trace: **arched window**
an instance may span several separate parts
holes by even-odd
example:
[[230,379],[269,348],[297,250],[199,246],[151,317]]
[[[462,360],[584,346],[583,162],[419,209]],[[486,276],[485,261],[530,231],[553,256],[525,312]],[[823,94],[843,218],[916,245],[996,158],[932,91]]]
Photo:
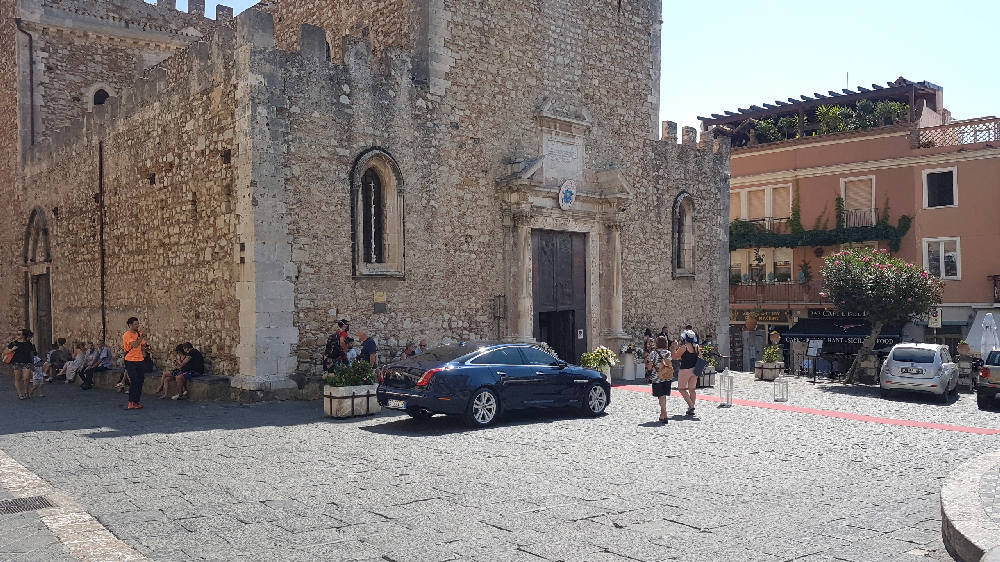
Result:
[[379,149],[372,149],[360,156],[356,162],[351,174],[354,260],[354,267],[356,275],[402,276],[403,269],[403,180],[397,164],[387,152]]
[[81,92],[83,97],[73,99],[79,101],[81,98],[87,106],[87,111],[92,111],[96,106],[105,105],[109,98],[116,96],[116,92],[112,87],[105,83],[95,83]]
[[106,102],[110,95],[106,90],[102,89],[98,89],[94,94],[93,99],[93,106],[102,105]]
[[23,259],[24,264],[42,263],[51,261],[51,257],[49,235],[45,213],[43,209],[39,208],[35,208],[30,215],[26,232]]
[[693,199],[689,193],[683,192],[676,198],[673,208],[672,227],[674,272],[676,276],[685,276],[694,275],[695,271],[694,262],[694,249],[695,245],[694,226],[694,210]]
[[361,192],[361,217],[363,262],[370,264],[384,263],[385,254],[384,249],[384,227],[383,223],[384,213],[382,182],[375,168],[368,168],[362,177]]

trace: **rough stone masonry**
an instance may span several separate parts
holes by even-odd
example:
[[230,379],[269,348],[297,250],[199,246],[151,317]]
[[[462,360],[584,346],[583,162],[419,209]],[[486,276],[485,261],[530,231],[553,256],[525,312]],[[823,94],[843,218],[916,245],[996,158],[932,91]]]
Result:
[[290,375],[318,373],[323,344],[340,317],[371,330],[388,356],[408,341],[546,340],[574,362],[582,350],[634,341],[645,327],[694,325],[728,342],[728,301],[724,270],[728,256],[728,147],[697,140],[693,129],[658,124],[661,7],[657,0],[526,0],[463,2],[394,0],[366,10],[353,1],[268,1],[235,17],[223,6],[214,20],[204,18],[204,3],[192,3],[188,13],[135,0],[31,0],[16,10],[9,0],[0,9],[18,13],[17,25],[3,28],[3,48],[15,54],[16,65],[0,66],[16,126],[0,124],[0,141],[16,149],[0,166],[8,227],[3,232],[0,319],[11,330],[26,324],[40,334],[35,341],[100,339],[118,346],[126,317],[138,316],[161,358],[180,341],[192,341],[240,391],[276,396],[295,387]]

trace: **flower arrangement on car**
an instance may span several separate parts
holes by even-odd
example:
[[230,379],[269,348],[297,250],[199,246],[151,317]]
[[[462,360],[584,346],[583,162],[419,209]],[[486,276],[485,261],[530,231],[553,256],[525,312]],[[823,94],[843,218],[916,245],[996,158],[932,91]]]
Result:
[[600,370],[600,368],[614,366],[618,364],[617,355],[610,349],[605,346],[599,346],[589,352],[584,352],[581,356],[581,366],[590,369]]
[[354,386],[377,384],[378,381],[370,363],[366,361],[355,361],[351,366],[343,365],[336,367],[334,371],[324,376],[324,383],[329,386],[339,387]]

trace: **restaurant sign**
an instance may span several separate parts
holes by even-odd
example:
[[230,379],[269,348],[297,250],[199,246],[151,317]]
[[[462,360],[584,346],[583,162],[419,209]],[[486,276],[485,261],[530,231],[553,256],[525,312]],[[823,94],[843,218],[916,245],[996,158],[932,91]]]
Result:
[[[785,323],[790,322],[790,311],[786,309],[778,309],[776,310],[762,310],[755,313],[757,321],[761,323]],[[730,309],[730,323],[745,323],[747,314],[752,310],[740,309]]]
[[816,308],[810,308],[808,311],[808,318],[865,318],[869,315],[866,313],[861,313],[841,312],[828,309]]

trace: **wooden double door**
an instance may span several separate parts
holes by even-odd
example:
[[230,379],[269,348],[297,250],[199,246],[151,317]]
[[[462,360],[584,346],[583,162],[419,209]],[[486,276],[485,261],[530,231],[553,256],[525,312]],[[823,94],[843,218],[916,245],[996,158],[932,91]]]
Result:
[[585,233],[542,230],[532,230],[532,257],[533,263],[532,286],[534,316],[533,321],[533,338],[548,343],[558,354],[560,358],[572,363],[578,363],[582,353],[586,351],[587,339],[586,243],[587,238]]

